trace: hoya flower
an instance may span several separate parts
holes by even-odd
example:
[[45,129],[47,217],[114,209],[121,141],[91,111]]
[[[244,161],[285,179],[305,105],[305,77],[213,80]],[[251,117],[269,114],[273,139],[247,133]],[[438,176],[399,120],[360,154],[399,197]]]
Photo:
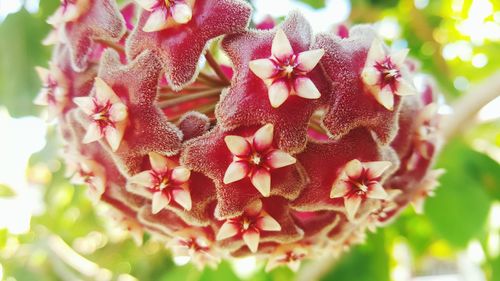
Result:
[[172,200],[187,210],[191,210],[192,204],[188,186],[188,181],[190,177],[190,171],[184,167],[180,166],[176,166],[174,162],[159,154],[151,151],[149,155],[151,170],[144,171],[130,178],[130,182],[137,184],[139,188],[132,189],[129,191],[143,196],[152,200],[152,212],[155,214],[162,210],[166,205],[170,204]]
[[72,184],[86,184],[90,187],[88,193],[95,203],[97,202],[105,191],[106,185],[106,176],[105,171],[103,166],[96,162],[92,160],[86,159],[79,159],[78,166],[76,172],[71,179]]
[[143,27],[143,32],[154,32],[162,30],[172,26],[184,24],[190,21],[192,17],[192,10],[195,0],[135,0],[142,8],[150,12],[148,19]]
[[268,272],[280,266],[284,265],[288,267],[293,271],[297,271],[299,268],[302,260],[304,260],[309,254],[309,250],[302,245],[298,244],[292,244],[286,245],[286,244],[281,246],[276,248],[276,249],[271,255],[266,266],[265,270]]
[[56,65],[52,64],[50,66],[50,70],[40,67],[36,67],[36,70],[40,79],[42,83],[42,88],[34,102],[39,105],[49,106],[48,112],[50,120],[61,114],[68,102],[68,87],[66,77]]
[[273,146],[274,125],[268,124],[256,131],[254,135],[249,138],[233,135],[226,136],[224,140],[228,148],[234,156],[233,161],[228,167],[224,176],[224,183],[227,184],[240,180],[246,177],[250,178],[253,185],[263,196],[267,197],[270,195],[271,183],[271,170],[280,168],[294,164],[297,160],[282,150],[276,149]]
[[342,170],[334,183],[333,182],[330,198],[344,198],[344,202],[348,218],[353,220],[362,202],[368,198],[371,199],[383,200],[387,198],[388,194],[380,183],[382,174],[391,166],[391,162],[386,161],[364,162],[355,159],[348,162]]
[[303,98],[310,99],[318,99],[321,95],[315,85],[307,75],[318,63],[325,52],[321,49],[311,50],[298,53],[294,51],[285,33],[280,29],[278,29],[272,43],[271,57],[260,59],[250,61],[249,66],[253,73],[265,81],[268,86],[269,101],[274,108],[279,107],[287,100],[289,96],[295,94]]
[[60,7],[56,11],[47,21],[50,25],[57,26],[64,23],[74,21],[78,19],[82,14],[86,12],[91,4],[89,0],[61,0]]
[[127,107],[110,87],[101,78],[96,78],[95,83],[96,94],[95,97],[80,97],[74,98],[74,101],[83,112],[89,116],[90,123],[87,129],[87,133],[82,141],[84,143],[90,143],[105,138],[108,143],[115,152],[119,147],[124,134],[127,123]]
[[168,247],[170,247],[176,257],[185,257],[190,259],[198,268],[202,268],[206,265],[215,268],[221,261],[220,255],[214,247],[212,240],[206,236],[205,232],[202,230],[191,228],[193,229],[188,229],[175,233],[175,238],[168,243]]
[[442,169],[432,170],[422,181],[421,184],[417,187],[415,195],[411,201],[411,203],[417,213],[421,214],[423,213],[425,200],[426,198],[435,196],[435,190],[439,184],[438,178],[446,172]]
[[250,205],[245,208],[243,215],[238,217],[229,219],[225,221],[219,230],[217,236],[216,240],[222,240],[236,236],[241,237],[253,254],[258,250],[261,231],[280,231],[281,227],[279,223],[266,212],[262,207],[262,203],[260,200],[256,200]]
[[134,59],[145,50],[152,50],[160,59],[169,85],[178,90],[192,82],[197,71],[198,63],[209,41],[222,35],[244,31],[249,22],[251,7],[243,0],[157,0],[142,0],[137,2],[145,9],[140,16],[138,24],[127,42],[128,55],[129,59]]
[[389,110],[394,110],[394,95],[404,96],[417,94],[413,83],[412,79],[405,68],[405,60],[409,51],[407,48],[394,53],[390,54],[380,40],[374,40],[369,50],[364,67],[361,74],[364,82],[378,102]]

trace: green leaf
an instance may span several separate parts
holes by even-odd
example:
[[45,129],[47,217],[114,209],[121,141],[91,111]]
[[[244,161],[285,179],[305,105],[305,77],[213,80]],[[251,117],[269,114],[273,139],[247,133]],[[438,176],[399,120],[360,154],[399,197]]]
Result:
[[437,166],[446,169],[446,173],[440,179],[441,186],[437,189],[436,196],[426,201],[425,212],[437,233],[447,240],[453,245],[459,247],[465,247],[470,240],[481,233],[486,222],[491,202],[491,198],[487,195],[486,191],[489,185],[486,181],[490,181],[493,177],[491,173],[495,173],[495,167],[480,153],[473,151],[470,147],[460,140],[455,140],[447,145],[441,154],[439,161]]
[[324,0],[299,0],[299,1],[308,5],[316,9],[324,8],[326,4],[326,1]]
[[8,236],[8,232],[6,228],[4,229],[0,229],[0,250],[4,248],[6,244]]
[[500,256],[497,256],[496,259],[495,259],[491,261],[492,275],[491,281],[500,281]]
[[3,184],[0,184],[0,197],[11,197],[15,196],[16,193],[8,186]]
[[383,231],[380,231],[376,234],[371,235],[366,244],[354,248],[335,265],[332,271],[321,279],[324,281],[330,280],[341,281],[349,281],[353,280],[360,281],[374,281],[372,280],[383,281],[390,280],[389,273],[389,258],[385,246],[385,236]]
[[200,281],[222,280],[226,281],[238,281],[239,279],[235,274],[228,263],[226,262],[222,262],[218,267],[216,270],[214,270],[210,268],[206,268],[203,272],[199,280]]

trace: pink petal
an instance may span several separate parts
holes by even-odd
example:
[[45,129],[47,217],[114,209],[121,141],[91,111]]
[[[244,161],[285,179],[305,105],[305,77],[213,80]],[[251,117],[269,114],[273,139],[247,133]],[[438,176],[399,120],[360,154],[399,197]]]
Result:
[[406,48],[398,51],[393,54],[390,55],[391,59],[391,61],[399,67],[402,67],[408,55],[410,49]]
[[226,145],[233,155],[244,157],[249,156],[249,155],[251,151],[251,147],[248,141],[244,138],[240,136],[229,135],[224,138]]
[[369,174],[371,178],[377,178],[381,176],[392,164],[390,161],[374,161],[372,162],[365,162],[364,161],[363,166],[369,170]]
[[300,77],[294,80],[294,87],[297,94],[299,96],[303,98],[310,99],[316,99],[320,98],[321,95],[319,91],[313,82],[309,78],[305,77]]
[[361,162],[359,160],[355,159],[354,159],[350,161],[345,165],[344,170],[347,176],[351,178],[359,178],[363,170],[363,166]]
[[253,139],[254,149],[260,152],[264,152],[269,149],[272,145],[274,132],[274,128],[273,124],[267,124],[262,127],[258,129],[255,133]]
[[118,126],[115,127],[111,126],[107,126],[104,131],[104,134],[105,138],[113,151],[116,151],[119,147],[123,138],[124,133],[123,129]]
[[252,253],[253,253],[257,252],[260,239],[260,235],[259,232],[250,230],[247,230],[243,235],[243,239],[246,244]]
[[366,67],[372,67],[377,61],[381,61],[385,59],[386,53],[383,42],[379,39],[375,39],[372,43],[368,52],[366,61],[365,66]]
[[388,195],[386,191],[384,189],[381,184],[377,182],[378,183],[376,183],[369,185],[369,189],[366,195],[367,195],[368,198],[374,199],[378,199],[382,200],[387,199]]
[[113,90],[105,81],[98,77],[96,77],[95,80],[96,97],[99,102],[106,103],[107,101],[111,101],[112,103],[121,102],[119,98]]
[[348,194],[350,190],[350,185],[347,183],[342,179],[338,179],[332,186],[332,188],[330,194],[330,198],[341,198]]
[[150,11],[151,11],[152,7],[157,3],[157,0],[135,0],[136,3],[140,5],[143,9]]
[[226,221],[221,227],[218,232],[216,238],[217,241],[223,240],[234,236],[238,234],[239,230],[239,228],[234,224],[228,221]]
[[156,214],[166,207],[169,203],[170,200],[169,199],[164,193],[160,191],[161,192],[156,192],[153,194],[152,203],[152,213],[155,214]]
[[387,86],[376,92],[374,94],[375,99],[382,105],[387,109],[392,111],[394,107],[394,98],[393,93],[389,86]]
[[280,225],[275,219],[268,215],[261,217],[257,222],[256,224],[259,229],[265,231],[281,231],[281,227]]
[[268,79],[274,76],[276,72],[276,67],[274,63],[269,59],[265,58],[267,59],[261,59],[253,60],[249,62],[249,67],[252,72],[257,76],[263,80]]
[[75,97],[73,100],[73,101],[84,113],[88,115],[93,115],[95,106],[93,98],[89,97]]
[[132,183],[137,184],[144,187],[150,187],[152,184],[152,178],[151,171],[143,171],[131,177],[129,180]]
[[82,141],[82,143],[86,144],[89,143],[96,141],[102,138],[103,136],[99,127],[96,123],[92,122],[93,123],[90,123],[87,129],[87,131]]
[[39,77],[40,81],[45,82],[49,80],[50,75],[50,71],[48,69],[41,67],[35,67],[35,69]]
[[168,25],[168,20],[167,22],[168,16],[167,11],[163,9],[156,9],[151,13],[142,30],[145,32],[154,32],[159,31],[165,29]]
[[127,108],[123,103],[119,102],[111,105],[109,112],[110,116],[110,120],[114,122],[118,122],[122,121],[126,119],[128,115]]
[[282,29],[278,29],[272,43],[272,55],[276,58],[280,60],[287,58],[293,55],[294,53],[289,41],[286,35]]
[[395,94],[396,94],[400,96],[417,95],[417,91],[412,81],[402,78],[401,77],[398,81],[397,89]]
[[181,4],[175,4],[172,9],[172,16],[175,22],[179,23],[180,24],[184,24],[190,21],[192,17],[192,9],[188,5],[180,3]]
[[182,166],[177,166],[179,167],[175,167],[172,172],[171,179],[177,183],[181,184],[186,182],[189,180],[190,176],[190,170]]
[[176,189],[172,191],[172,195],[175,202],[176,202],[186,210],[186,211],[190,211],[192,207],[192,202],[190,194],[187,190],[181,189]]
[[284,260],[288,257],[284,254],[283,254],[281,255],[280,255],[273,257],[270,258],[267,263],[265,269],[266,272],[269,272],[278,267],[282,265],[284,265],[283,260]]
[[150,152],[149,154],[149,158],[150,164],[152,168],[154,171],[159,173],[166,172],[168,169],[168,159],[160,154],[155,152]]
[[251,181],[253,185],[264,197],[269,197],[270,195],[271,181],[271,176],[269,172],[265,169],[260,168],[262,169],[259,169],[255,172],[254,173],[251,178]]
[[268,155],[267,159],[267,163],[270,167],[275,169],[291,165],[296,163],[296,159],[289,154],[281,150],[274,150]]
[[344,202],[346,210],[347,215],[349,219],[350,220],[354,220],[356,214],[359,209],[362,200],[360,197],[356,196],[350,196],[352,197],[348,197],[344,198]]
[[290,89],[285,81],[280,80],[275,82],[269,86],[268,91],[269,99],[272,106],[272,107],[277,108],[283,104],[288,98],[290,93]]
[[299,53],[297,59],[299,69],[307,73],[313,70],[319,62],[325,53],[323,49],[315,49],[317,50],[312,50]]
[[234,162],[232,162],[228,167],[225,173],[223,181],[225,185],[226,184],[227,184],[238,181],[244,178],[248,175],[249,169],[248,164],[244,162],[238,161]]

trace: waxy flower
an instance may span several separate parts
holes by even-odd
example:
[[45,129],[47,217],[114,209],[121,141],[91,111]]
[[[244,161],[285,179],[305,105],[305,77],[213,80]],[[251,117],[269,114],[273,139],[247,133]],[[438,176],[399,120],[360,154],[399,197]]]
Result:
[[155,214],[159,212],[173,200],[187,210],[191,210],[192,204],[191,198],[187,184],[190,177],[190,171],[184,167],[178,166],[171,160],[155,152],[150,152],[149,155],[151,170],[147,170],[133,176],[129,181],[135,183],[140,188],[130,188],[131,192],[141,195],[152,200],[152,213]]
[[369,50],[365,65],[362,71],[362,75],[363,81],[377,101],[391,112],[394,108],[394,95],[404,96],[417,94],[412,80],[405,67],[405,60],[409,50],[407,49],[401,50],[391,55],[380,40],[374,40]]
[[279,223],[265,211],[263,209],[262,202],[261,200],[257,200],[245,208],[243,215],[226,220],[219,230],[216,239],[218,240],[222,240],[236,236],[241,237],[252,252],[255,253],[258,249],[260,237],[262,231],[280,231],[281,227]]
[[77,163],[76,172],[71,179],[72,184],[87,184],[89,187],[88,193],[90,197],[95,202],[97,202],[105,191],[106,185],[106,176],[105,172],[104,167],[95,161],[87,159],[79,159],[79,162]]
[[162,30],[175,25],[184,24],[190,21],[192,17],[192,10],[195,0],[135,0],[140,6],[151,13],[143,28],[143,32],[154,32]]
[[39,93],[34,102],[38,105],[43,105],[49,107],[48,112],[49,116],[49,120],[52,119],[62,112],[67,103],[68,93],[68,87],[66,79],[64,75],[58,67],[50,63],[50,70],[40,67],[35,68],[42,83],[42,87]]
[[336,181],[333,183],[330,198],[344,198],[344,202],[347,215],[351,221],[353,220],[362,202],[368,198],[381,200],[386,199],[388,195],[380,183],[382,174],[391,166],[391,162],[387,161],[361,162],[355,159],[348,162],[341,171]]
[[265,81],[268,86],[268,94],[271,105],[275,108],[279,107],[287,100],[290,95],[295,95],[308,99],[318,99],[321,95],[316,87],[307,74],[315,68],[324,53],[322,49],[311,50],[298,53],[294,52],[290,43],[285,33],[280,29],[278,29],[272,43],[271,57],[260,59],[250,61],[249,66],[253,73]]
[[309,254],[309,250],[302,245],[298,244],[286,244],[280,246],[272,253],[266,266],[265,271],[268,272],[280,266],[286,265],[288,267],[293,271],[297,271],[299,268],[302,260],[304,260]]
[[56,11],[47,21],[50,24],[57,27],[61,24],[77,20],[83,13],[87,11],[90,5],[91,5],[90,0],[61,0],[60,7]]
[[74,101],[83,112],[88,115],[90,122],[87,129],[87,132],[82,142],[85,143],[90,143],[105,138],[108,143],[111,147],[113,151],[116,151],[120,145],[127,123],[127,108],[125,105],[110,87],[101,78],[95,78],[95,87],[96,93],[95,97],[80,97],[74,98]]
[[273,141],[274,125],[268,124],[256,131],[252,137],[248,138],[232,135],[226,136],[224,140],[228,148],[234,156],[233,161],[228,167],[224,176],[224,183],[227,184],[238,181],[246,177],[250,178],[253,185],[263,196],[267,197],[270,195],[271,183],[271,175],[269,171],[291,165],[295,163],[296,159],[283,151],[273,147]]
[[213,243],[203,230],[192,228],[191,228],[175,233],[175,237],[166,245],[171,248],[175,257],[185,257],[190,258],[193,263],[199,268],[202,269],[206,265],[215,268],[221,261],[220,255],[215,251]]

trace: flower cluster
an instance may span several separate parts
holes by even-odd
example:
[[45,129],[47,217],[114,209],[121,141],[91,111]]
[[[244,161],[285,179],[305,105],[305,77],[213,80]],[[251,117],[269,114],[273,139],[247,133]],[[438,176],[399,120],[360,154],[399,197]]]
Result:
[[[88,184],[91,198],[112,205],[120,221],[137,237],[146,232],[166,243],[175,256],[188,256],[198,266],[216,266],[224,258],[257,255],[268,259],[267,270],[284,265],[296,270],[302,260],[326,253],[339,253],[362,240],[367,229],[373,230],[387,223],[411,203],[421,209],[423,199],[432,194],[441,171],[430,170],[440,141],[436,107],[437,95],[430,78],[422,85],[414,85],[415,64],[407,58],[408,50],[390,50],[369,25],[344,27],[337,33],[313,34],[309,22],[298,12],[292,12],[279,26],[271,19],[250,30],[251,7],[244,0],[137,0],[120,8],[114,0],[61,0],[61,6],[49,20],[54,29],[44,42],[55,45],[53,58],[46,68],[36,68],[43,84],[37,103],[47,106],[48,115],[59,120],[68,172],[75,184]],[[223,65],[210,52],[218,47],[227,57]]]

